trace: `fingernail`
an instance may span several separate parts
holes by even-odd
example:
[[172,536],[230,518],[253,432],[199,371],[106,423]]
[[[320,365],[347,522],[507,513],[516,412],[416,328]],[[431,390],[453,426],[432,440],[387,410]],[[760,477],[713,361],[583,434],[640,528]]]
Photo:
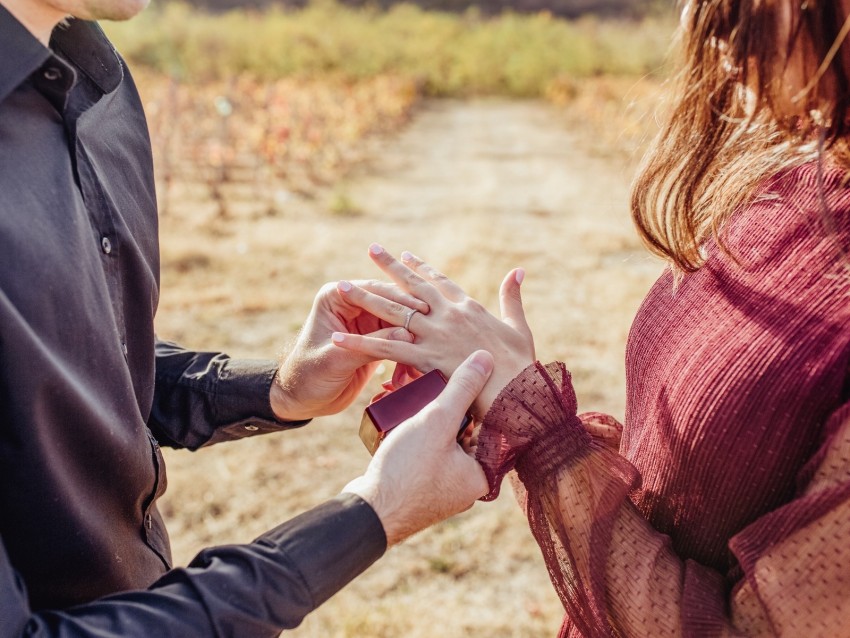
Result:
[[333,342],[336,343],[342,343],[345,339],[345,335],[342,333],[338,332],[334,332],[331,337]]
[[477,351],[472,357],[470,361],[470,366],[477,370],[481,375],[487,376],[492,372],[494,363],[492,357],[484,351]]
[[408,251],[404,251],[401,253],[401,257],[402,261],[411,261],[413,258],[413,254]]
[[408,331],[403,328],[399,328],[395,330],[390,334],[390,340],[397,340],[408,341]]
[[374,243],[369,246],[369,252],[373,255],[378,255],[382,254],[384,250],[383,247],[376,243]]
[[343,280],[338,282],[338,289],[343,292],[349,292],[352,288],[352,284],[347,281]]
[[521,285],[523,281],[525,276],[525,272],[524,269],[520,268],[516,270],[515,276],[516,284]]

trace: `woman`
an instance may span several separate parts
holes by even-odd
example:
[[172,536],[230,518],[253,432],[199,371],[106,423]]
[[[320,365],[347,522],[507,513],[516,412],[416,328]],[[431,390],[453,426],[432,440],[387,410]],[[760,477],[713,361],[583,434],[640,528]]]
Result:
[[634,187],[633,212],[641,235],[672,264],[649,293],[634,322],[627,347],[627,409],[624,427],[603,414],[580,414],[565,365],[537,363],[519,295],[523,271],[513,270],[501,285],[502,322],[491,316],[452,282],[409,253],[399,263],[379,247],[371,247],[372,258],[396,282],[429,305],[429,313],[402,313],[356,287],[344,293],[354,302],[413,332],[415,344],[336,334],[337,345],[426,369],[452,370],[475,347],[492,351],[497,368],[474,408],[483,419],[476,454],[489,479],[493,499],[506,472],[516,468],[529,521],[565,610],[563,636],[762,635],[813,636],[850,635],[845,623],[850,616],[850,376],[850,145],[850,44],[850,0],[705,0],[692,2],[684,9],[681,28],[683,60],[673,109]]

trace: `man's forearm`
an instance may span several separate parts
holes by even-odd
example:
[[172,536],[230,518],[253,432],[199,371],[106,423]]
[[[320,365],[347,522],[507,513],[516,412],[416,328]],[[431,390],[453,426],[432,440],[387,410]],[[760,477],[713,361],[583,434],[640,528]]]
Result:
[[320,605],[379,558],[386,549],[386,539],[379,518],[367,503],[355,495],[346,494],[331,500],[271,530],[250,544],[217,547],[202,551],[187,568],[173,569],[146,590],[124,592],[67,610],[30,612],[24,587],[0,545],[0,638],[23,636],[104,637],[113,635],[202,638],[214,635],[253,636],[277,636],[281,630],[298,626],[307,614]]
[[233,359],[219,353],[190,351],[168,341],[156,341],[156,385],[149,423],[152,431],[164,445],[194,449],[217,442],[299,427],[308,421],[282,422],[276,418],[270,403],[270,394],[277,365],[272,361]]

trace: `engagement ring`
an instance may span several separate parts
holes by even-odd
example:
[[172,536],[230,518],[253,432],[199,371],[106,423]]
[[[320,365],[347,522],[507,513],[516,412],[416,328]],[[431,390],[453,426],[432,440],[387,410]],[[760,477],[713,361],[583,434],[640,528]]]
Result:
[[418,309],[411,309],[409,313],[406,316],[404,324],[404,328],[405,330],[409,330],[410,321],[414,314],[415,314],[420,311],[416,310]]

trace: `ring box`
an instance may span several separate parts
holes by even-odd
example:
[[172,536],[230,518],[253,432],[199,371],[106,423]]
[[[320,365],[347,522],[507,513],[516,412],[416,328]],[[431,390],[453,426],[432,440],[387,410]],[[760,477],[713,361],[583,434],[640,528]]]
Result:
[[[372,456],[383,440],[393,428],[420,411],[440,394],[447,384],[446,378],[440,371],[435,369],[396,390],[389,393],[366,407],[361,423],[359,433],[361,439]],[[471,421],[470,415],[465,415],[460,425],[457,439],[460,440]]]

